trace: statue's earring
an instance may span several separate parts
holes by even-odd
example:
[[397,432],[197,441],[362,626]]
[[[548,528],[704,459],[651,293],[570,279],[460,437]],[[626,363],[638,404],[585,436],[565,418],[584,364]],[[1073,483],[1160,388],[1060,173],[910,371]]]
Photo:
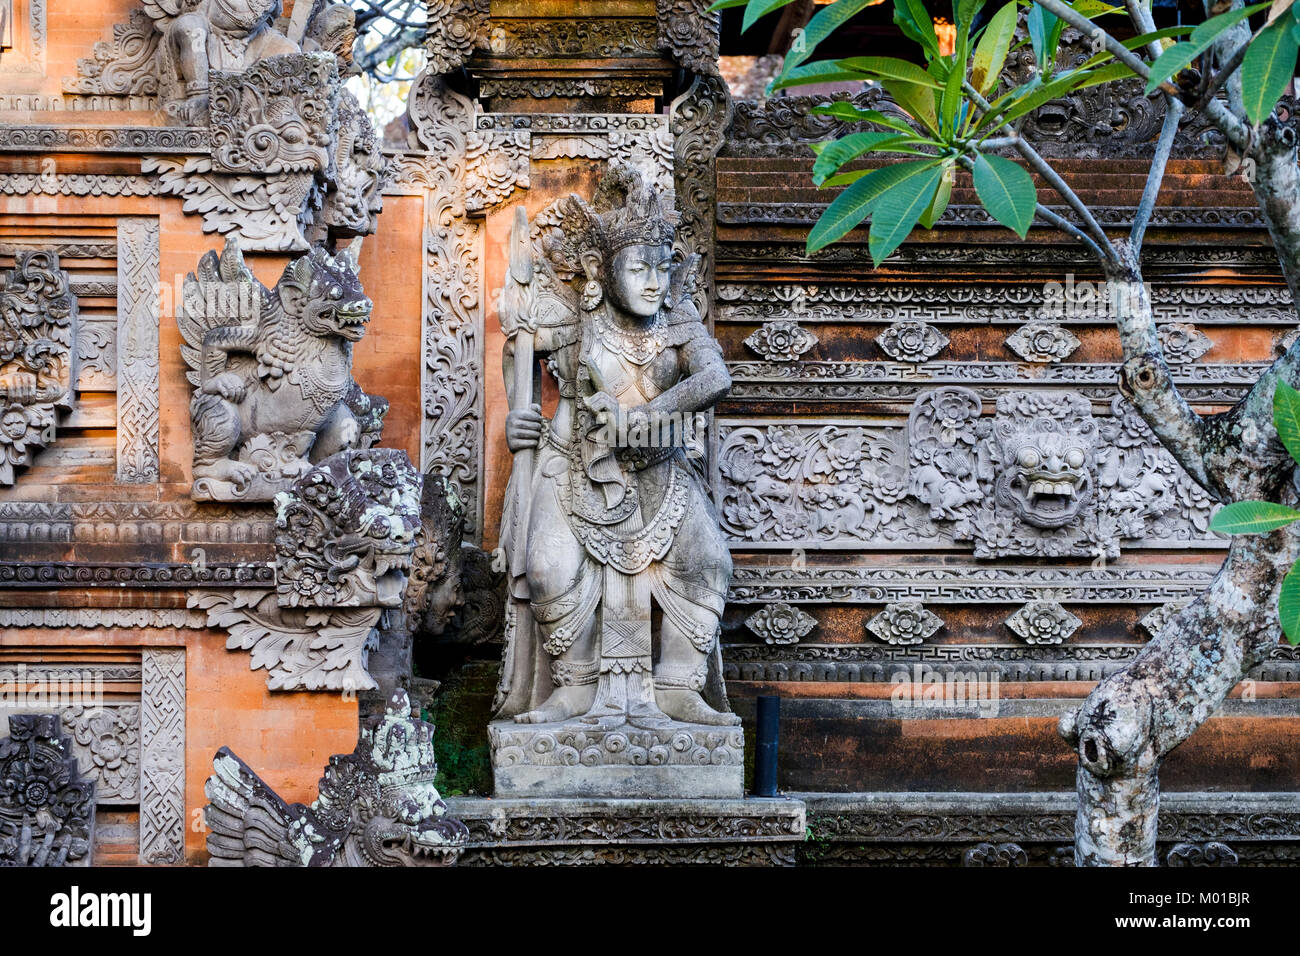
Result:
[[598,280],[592,278],[587,281],[583,288],[581,296],[581,302],[582,308],[586,311],[591,311],[597,308],[601,301],[603,296],[603,290],[601,285]]

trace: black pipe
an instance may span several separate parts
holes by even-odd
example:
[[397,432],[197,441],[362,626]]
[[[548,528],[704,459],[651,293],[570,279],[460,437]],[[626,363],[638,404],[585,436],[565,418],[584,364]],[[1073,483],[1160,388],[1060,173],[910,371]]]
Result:
[[756,744],[754,771],[754,795],[761,797],[775,797],[777,792],[777,759],[779,735],[780,697],[771,695],[761,695],[757,697]]

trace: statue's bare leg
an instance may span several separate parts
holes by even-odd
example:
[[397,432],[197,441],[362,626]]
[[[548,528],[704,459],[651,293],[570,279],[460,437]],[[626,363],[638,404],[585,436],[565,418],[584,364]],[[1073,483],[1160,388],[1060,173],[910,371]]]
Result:
[[595,696],[597,672],[595,657],[595,621],[593,617],[586,625],[580,635],[567,650],[552,662],[552,677],[556,687],[546,701],[536,709],[518,715],[514,718],[517,723],[550,723],[566,720],[587,712]]
[[707,677],[708,653],[699,649],[699,644],[711,648],[712,641],[716,639],[716,621],[711,625],[701,622],[697,634],[689,634],[678,624],[665,615],[661,632],[661,657],[655,668],[655,696],[661,710],[675,720],[691,723],[722,726],[740,725],[740,718],[735,714],[717,711],[706,703],[701,695]]
[[553,655],[552,676],[556,688],[540,707],[514,717],[518,723],[551,723],[586,714],[596,696],[597,668],[595,635],[601,575],[571,531],[554,490],[547,488],[535,499],[529,525],[527,572],[532,612],[548,649]]

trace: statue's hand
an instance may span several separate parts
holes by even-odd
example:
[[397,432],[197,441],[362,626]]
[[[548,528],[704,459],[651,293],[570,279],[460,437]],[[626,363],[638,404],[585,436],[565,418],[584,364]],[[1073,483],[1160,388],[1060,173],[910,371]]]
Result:
[[216,394],[229,401],[240,402],[244,399],[247,389],[243,378],[235,372],[223,372],[204,383],[203,391],[210,394]]
[[621,407],[617,399],[607,392],[601,391],[585,399],[585,403],[594,414],[598,423],[602,425],[617,425]]
[[532,404],[527,407],[512,410],[508,413],[506,421],[506,435],[507,445],[512,453],[537,446],[541,438],[545,421],[539,404]]

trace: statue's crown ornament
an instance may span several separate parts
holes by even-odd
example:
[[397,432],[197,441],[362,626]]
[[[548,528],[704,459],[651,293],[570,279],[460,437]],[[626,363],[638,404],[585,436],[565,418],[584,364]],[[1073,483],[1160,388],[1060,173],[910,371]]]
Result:
[[611,162],[590,203],[575,195],[568,196],[563,208],[564,230],[572,243],[576,259],[584,252],[594,250],[611,257],[627,246],[672,244],[680,217],[674,208],[672,195],[664,196],[652,181],[648,182],[636,167],[623,162]]

